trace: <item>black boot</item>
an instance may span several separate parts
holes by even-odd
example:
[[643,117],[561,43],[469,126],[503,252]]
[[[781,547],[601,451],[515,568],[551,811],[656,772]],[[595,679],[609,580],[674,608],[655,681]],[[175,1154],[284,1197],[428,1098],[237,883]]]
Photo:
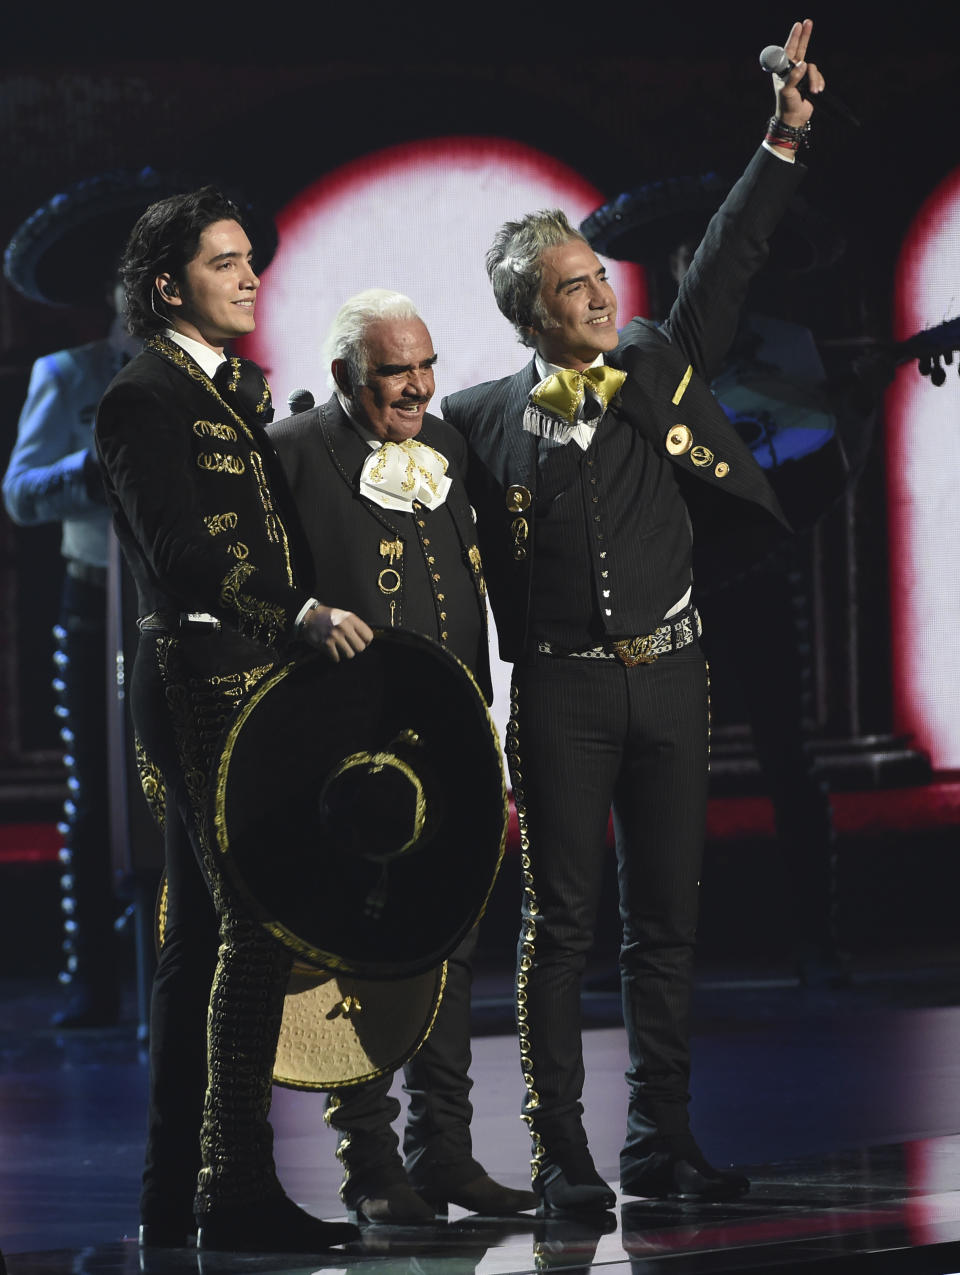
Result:
[[197,1218],[198,1230],[197,1245],[200,1249],[213,1251],[272,1253],[320,1253],[360,1237],[360,1229],[349,1223],[327,1223],[307,1213],[285,1195],[242,1206],[215,1207]]
[[704,1157],[692,1135],[688,1133],[652,1140],[650,1153],[644,1157],[632,1157],[631,1167],[621,1175],[621,1189],[624,1194],[644,1197],[692,1199],[718,1201],[736,1199],[749,1191],[750,1182],[744,1175],[714,1169]]
[[571,1150],[561,1158],[553,1160],[545,1158],[540,1162],[540,1169],[533,1183],[533,1190],[541,1200],[537,1211],[539,1216],[560,1216],[572,1214],[590,1214],[611,1210],[616,1205],[616,1194],[598,1173],[588,1150],[584,1147]]

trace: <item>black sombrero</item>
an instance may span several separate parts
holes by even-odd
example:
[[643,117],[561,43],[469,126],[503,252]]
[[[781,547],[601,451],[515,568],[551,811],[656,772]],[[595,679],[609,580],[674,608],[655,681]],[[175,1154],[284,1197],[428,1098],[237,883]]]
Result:
[[317,654],[281,669],[258,687],[225,734],[212,786],[210,815],[215,859],[252,913],[304,963],[341,974],[376,979],[406,978],[436,967],[479,919],[496,876],[504,848],[507,813],[499,740],[478,687],[462,663],[435,643],[407,632],[380,631],[363,654],[336,664]]
[[[734,184],[728,179],[713,172],[698,176],[685,176],[649,182],[623,193],[593,211],[580,223],[580,231],[598,254],[646,265],[665,263],[668,253],[682,243],[699,243],[709,220]],[[797,274],[828,267],[838,260],[846,248],[846,238],[832,222],[800,196],[795,194],[770,242],[769,266]]]
[[134,223],[153,202],[212,183],[238,205],[248,227],[258,270],[264,270],[277,249],[277,231],[272,219],[229,184],[194,174],[162,172],[149,168],[111,171],[76,182],[54,195],[24,221],[11,238],[4,255],[4,273],[9,282],[29,299],[55,305],[98,305],[105,284],[109,282]]

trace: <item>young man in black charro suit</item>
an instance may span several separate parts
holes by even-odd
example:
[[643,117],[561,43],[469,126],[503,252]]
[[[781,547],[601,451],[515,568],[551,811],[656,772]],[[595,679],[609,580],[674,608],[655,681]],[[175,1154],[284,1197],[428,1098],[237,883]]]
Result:
[[[205,810],[207,779],[224,723],[278,658],[299,640],[323,648],[333,660],[354,656],[373,635],[356,616],[317,604],[298,582],[277,464],[262,426],[269,417],[269,394],[258,368],[224,356],[224,343],[253,329],[258,280],[239,210],[210,187],[151,205],[131,233],[122,265],[131,330],[146,338],[145,350],[112,381],[98,409],[96,440],[118,536],[137,584],[141,634],[132,681],[133,724],[166,789],[165,831],[168,910],[152,1003],[150,1116],[141,1208],[141,1244],[180,1247],[199,1223],[199,1246],[213,1249],[317,1252],[356,1236],[355,1227],[322,1223],[289,1201],[276,1177],[268,1115],[273,1064],[291,956],[237,905],[233,890],[214,864]],[[245,382],[255,389],[247,402],[237,396]]]
[[[349,299],[335,319],[325,348],[336,393],[323,405],[273,424],[268,430],[286,473],[314,564],[313,588],[323,597],[335,597],[375,627],[411,629],[445,646],[473,671],[488,700],[491,696],[484,587],[472,516],[460,473],[467,446],[454,429],[425,412],[434,391],[435,352],[430,334],[408,297],[375,288]],[[327,1120],[340,1134],[338,1153],[346,1172],[340,1194],[357,1217],[375,1222],[412,1223],[432,1221],[436,1208],[451,1202],[488,1215],[507,1214],[534,1207],[535,1196],[494,1182],[473,1157],[470,1130],[470,958],[476,943],[475,929],[449,958],[446,984],[435,1024],[427,1040],[404,1070],[410,1103],[404,1139],[405,1167],[391,1125],[400,1108],[388,1093],[393,1076],[339,1090],[328,1102]]]
[[502,228],[486,261],[499,306],[537,356],[522,373],[449,396],[442,410],[469,442],[468,492],[475,508],[502,656],[515,664],[507,748],[521,833],[525,892],[518,957],[518,1021],[526,1094],[523,1108],[533,1141],[533,1185],[547,1213],[607,1209],[616,1198],[594,1167],[582,1122],[583,1059],[579,1027],[579,985],[594,926],[608,816],[612,805],[619,869],[623,1006],[630,1055],[628,1124],[619,1167],[623,1193],[710,1199],[735,1197],[750,1187],[745,1177],[712,1168],[693,1139],[688,1120],[688,1010],[707,791],[708,717],[707,678],[692,595],[692,547],[718,553],[720,530],[756,534],[781,515],[765,478],[713,399],[707,384],[732,338],[747,282],[764,261],[767,241],[803,171],[793,163],[813,109],[796,88],[805,72],[815,93],[824,80],[804,59],[812,23],[792,28],[785,51],[797,65],[778,86],[777,109],[763,146],[712,221],[664,327],[634,319],[618,336],[615,297],[599,259],[561,213],[532,215]]

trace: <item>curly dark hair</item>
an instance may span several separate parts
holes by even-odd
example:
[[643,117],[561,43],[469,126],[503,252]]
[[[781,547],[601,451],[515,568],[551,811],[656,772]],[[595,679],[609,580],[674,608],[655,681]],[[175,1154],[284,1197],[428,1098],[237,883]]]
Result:
[[195,191],[163,199],[151,205],[133,227],[120,263],[120,277],[124,287],[127,324],[131,334],[147,337],[170,326],[171,309],[153,285],[158,274],[169,274],[172,281],[177,282],[185,267],[196,255],[202,233],[209,225],[222,220],[234,220],[247,229],[243,214],[238,206],[213,186],[206,186]]

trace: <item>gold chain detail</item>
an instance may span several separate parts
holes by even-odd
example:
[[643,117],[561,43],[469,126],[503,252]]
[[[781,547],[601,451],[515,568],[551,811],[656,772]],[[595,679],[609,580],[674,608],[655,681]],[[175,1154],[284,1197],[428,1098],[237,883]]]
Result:
[[523,1119],[528,1126],[532,1142],[531,1181],[536,1181],[545,1152],[539,1135],[534,1128],[531,1112],[539,1108],[539,1096],[536,1090],[528,1020],[527,997],[528,973],[534,962],[537,932],[536,917],[539,913],[534,884],[530,854],[530,839],[519,749],[519,697],[515,682],[511,687],[511,714],[507,727],[505,750],[513,784],[513,792],[520,837],[521,859],[521,878],[523,889],[523,913],[521,921],[521,939],[516,980],[516,1009],[522,1072],[527,1094]]

